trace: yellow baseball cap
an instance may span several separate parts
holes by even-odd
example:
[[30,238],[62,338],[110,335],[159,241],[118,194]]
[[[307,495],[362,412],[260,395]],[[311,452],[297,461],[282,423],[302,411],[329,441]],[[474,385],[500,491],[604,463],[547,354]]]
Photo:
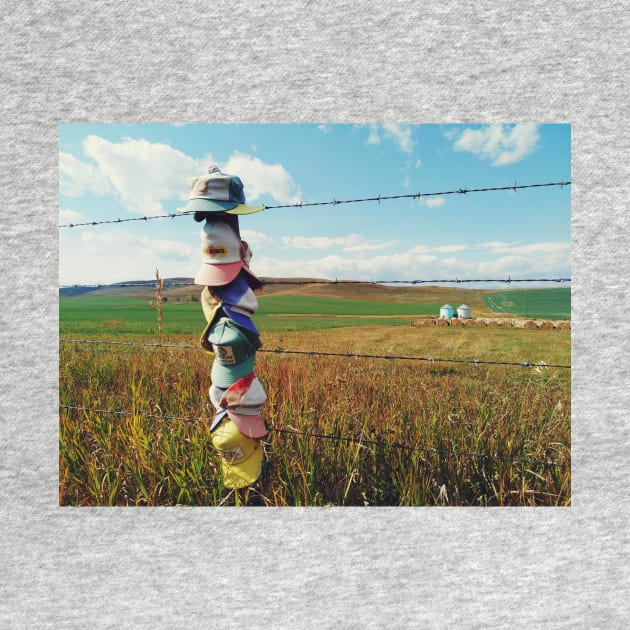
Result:
[[254,484],[259,477],[262,469],[263,449],[260,441],[248,437],[242,434],[233,421],[227,415],[212,434],[212,442],[221,457],[221,463],[224,485],[228,488],[241,488]]

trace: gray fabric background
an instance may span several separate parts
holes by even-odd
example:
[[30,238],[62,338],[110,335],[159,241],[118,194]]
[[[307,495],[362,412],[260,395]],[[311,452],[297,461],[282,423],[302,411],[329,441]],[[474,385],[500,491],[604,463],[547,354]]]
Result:
[[[629,447],[627,335],[628,83],[629,2],[330,2],[93,2],[6,2],[0,24],[2,234],[1,238],[0,311],[0,628],[394,627],[455,628],[622,628],[628,624],[628,500],[626,467]],[[85,122],[571,122],[573,143],[572,205],[573,217],[573,506],[565,509],[342,508],[314,509],[163,508],[77,509],[57,507],[57,267],[58,123]]]

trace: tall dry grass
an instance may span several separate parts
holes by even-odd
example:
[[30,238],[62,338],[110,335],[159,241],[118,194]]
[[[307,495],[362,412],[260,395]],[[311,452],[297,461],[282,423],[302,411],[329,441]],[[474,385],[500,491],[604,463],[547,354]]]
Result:
[[[60,349],[60,503],[66,505],[310,505],[569,505],[570,497],[570,374],[562,370],[350,358],[308,357],[259,352],[255,369],[269,397],[264,414],[270,431],[265,441],[266,460],[260,480],[252,488],[232,494],[222,487],[219,461],[210,442],[209,423],[212,413],[207,397],[211,359],[200,350],[129,348],[63,343]],[[329,335],[318,338],[323,346],[349,347]],[[463,338],[450,336],[448,342],[464,350]],[[270,340],[267,346],[282,345],[281,337]],[[68,409],[64,406],[124,413]],[[398,349],[392,337],[391,349]],[[552,461],[560,466],[540,464]]]

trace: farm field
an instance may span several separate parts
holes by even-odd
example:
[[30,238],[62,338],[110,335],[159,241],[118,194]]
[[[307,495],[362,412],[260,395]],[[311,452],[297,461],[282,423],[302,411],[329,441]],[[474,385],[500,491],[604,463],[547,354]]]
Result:
[[[393,303],[317,295],[276,293],[259,298],[260,310],[254,318],[264,344],[256,360],[256,372],[270,397],[264,413],[269,432],[265,440],[266,459],[260,480],[249,489],[231,493],[222,486],[219,461],[210,442],[208,389],[212,356],[197,346],[204,319],[198,302],[165,302],[162,335],[157,334],[156,311],[143,299],[109,296],[60,299],[60,351],[59,502],[63,505],[409,505],[570,505],[570,370],[541,364],[570,366],[570,330],[410,327],[410,320],[450,300],[442,292],[434,303]],[[322,355],[326,353],[418,357],[414,360]],[[67,342],[63,339],[132,342],[138,346]],[[504,365],[500,362],[536,364],[540,366]],[[480,296],[467,300],[479,309]],[[150,347],[157,342],[176,347]],[[316,355],[291,354],[292,350]]]
[[[336,298],[301,296],[273,295],[259,297],[259,309],[256,314],[256,324],[261,332],[289,330],[302,330],[356,326],[362,323],[380,323],[388,325],[408,325],[410,317],[431,315],[436,313],[436,304],[394,304],[372,301],[345,300]],[[94,334],[109,332],[116,334],[140,334],[158,332],[156,312],[146,300],[115,296],[111,297],[93,297],[61,298],[60,303],[60,334]],[[165,302],[163,306],[163,332],[175,334],[194,334],[203,328],[204,321],[200,306],[197,302],[177,303]]]
[[493,312],[514,314],[531,318],[554,319],[569,319],[571,306],[570,299],[570,288],[514,290],[494,292],[483,296],[483,300]]

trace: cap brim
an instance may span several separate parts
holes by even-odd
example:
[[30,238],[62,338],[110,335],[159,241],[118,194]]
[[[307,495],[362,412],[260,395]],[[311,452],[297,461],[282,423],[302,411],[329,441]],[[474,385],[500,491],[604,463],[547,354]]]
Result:
[[260,334],[250,317],[237,312],[229,305],[223,303],[222,308],[226,315],[231,319],[237,324],[258,335]]
[[266,207],[264,205],[252,206],[248,206],[244,204],[240,204],[235,207],[231,209],[224,211],[228,214],[239,215],[247,215],[259,212],[265,210]]
[[243,205],[235,201],[227,201],[213,200],[201,198],[196,198],[189,200],[184,208],[178,210],[185,212],[226,212],[230,210],[235,209],[240,205]]
[[225,391],[225,388],[221,388],[213,384],[209,388],[208,392],[210,400],[213,405],[218,413],[224,410],[220,403],[221,397]]
[[214,430],[218,429],[217,428],[226,416],[227,414],[227,410],[221,410],[217,412],[217,413],[213,419],[213,420],[210,427],[210,430],[211,434]]
[[265,205],[248,206],[248,205],[230,201],[221,201],[198,198],[192,199],[187,202],[186,206],[175,209],[181,213],[208,212],[224,212],[233,215],[247,215],[259,212],[266,209]]
[[233,365],[222,365],[215,359],[212,366],[211,373],[211,379],[212,383],[221,388],[227,388],[237,381],[241,378],[253,372],[255,361],[255,355],[251,355],[240,363]]
[[263,449],[261,444],[256,442],[254,449],[248,458],[238,463],[229,463],[221,458],[221,465],[224,484],[226,488],[242,488],[254,484],[258,479],[261,473],[263,456]]
[[198,285],[211,286],[222,286],[230,283],[237,277],[240,270],[244,268],[244,264],[241,260],[233,263],[217,264],[203,263],[194,279],[194,283]]
[[230,418],[234,423],[240,432],[247,437],[254,439],[262,438],[268,433],[264,422],[260,414],[252,415],[237,414],[229,409],[227,411]]
[[250,287],[254,291],[263,287],[263,282],[256,276],[252,272],[248,266],[244,262],[242,268],[245,273],[245,277],[247,282]]

